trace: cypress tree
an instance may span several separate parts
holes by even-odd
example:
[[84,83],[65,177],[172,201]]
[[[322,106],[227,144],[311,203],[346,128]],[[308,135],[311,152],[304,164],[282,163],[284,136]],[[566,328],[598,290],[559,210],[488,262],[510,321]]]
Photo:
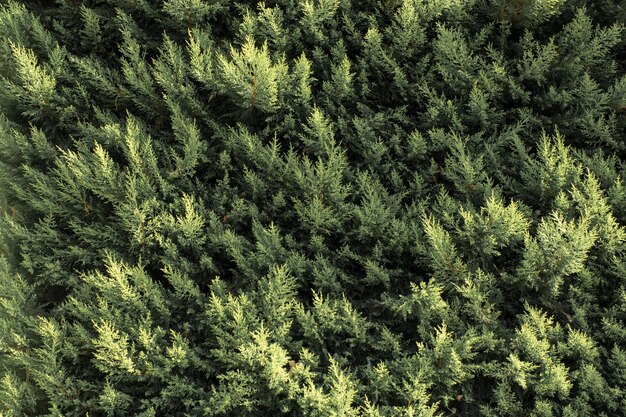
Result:
[[360,416],[606,417],[626,414],[626,92],[626,9],[620,0],[387,0],[147,1],[107,0],[43,2],[0,0],[0,416],[194,416]]

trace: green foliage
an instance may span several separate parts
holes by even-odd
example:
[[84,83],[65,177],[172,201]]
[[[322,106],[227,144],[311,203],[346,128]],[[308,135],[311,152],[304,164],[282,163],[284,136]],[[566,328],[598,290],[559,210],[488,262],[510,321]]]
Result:
[[416,417],[619,416],[626,407],[626,147],[626,49],[624,5],[614,0],[365,1],[321,0],[248,2],[218,0],[9,2],[0,2],[0,416],[257,416]]

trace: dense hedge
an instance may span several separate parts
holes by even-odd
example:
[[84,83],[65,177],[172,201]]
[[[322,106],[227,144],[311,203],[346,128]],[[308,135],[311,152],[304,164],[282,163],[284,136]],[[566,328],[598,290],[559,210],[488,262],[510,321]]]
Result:
[[216,0],[0,1],[0,416],[485,416],[626,416],[626,32],[623,0],[269,0],[265,2]]

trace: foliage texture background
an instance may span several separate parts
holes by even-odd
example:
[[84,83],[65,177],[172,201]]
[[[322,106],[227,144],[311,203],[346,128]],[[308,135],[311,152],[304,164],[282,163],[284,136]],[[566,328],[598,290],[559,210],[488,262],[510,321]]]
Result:
[[621,0],[269,0],[265,2],[214,0],[0,1],[0,416],[537,416],[626,416],[626,111],[626,8]]

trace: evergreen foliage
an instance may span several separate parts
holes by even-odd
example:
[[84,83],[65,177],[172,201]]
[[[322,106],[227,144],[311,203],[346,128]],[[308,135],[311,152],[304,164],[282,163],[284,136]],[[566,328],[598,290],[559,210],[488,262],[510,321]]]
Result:
[[251,416],[581,417],[626,415],[626,7],[621,0],[384,0],[150,1],[107,0],[0,1],[0,417],[37,416]]

